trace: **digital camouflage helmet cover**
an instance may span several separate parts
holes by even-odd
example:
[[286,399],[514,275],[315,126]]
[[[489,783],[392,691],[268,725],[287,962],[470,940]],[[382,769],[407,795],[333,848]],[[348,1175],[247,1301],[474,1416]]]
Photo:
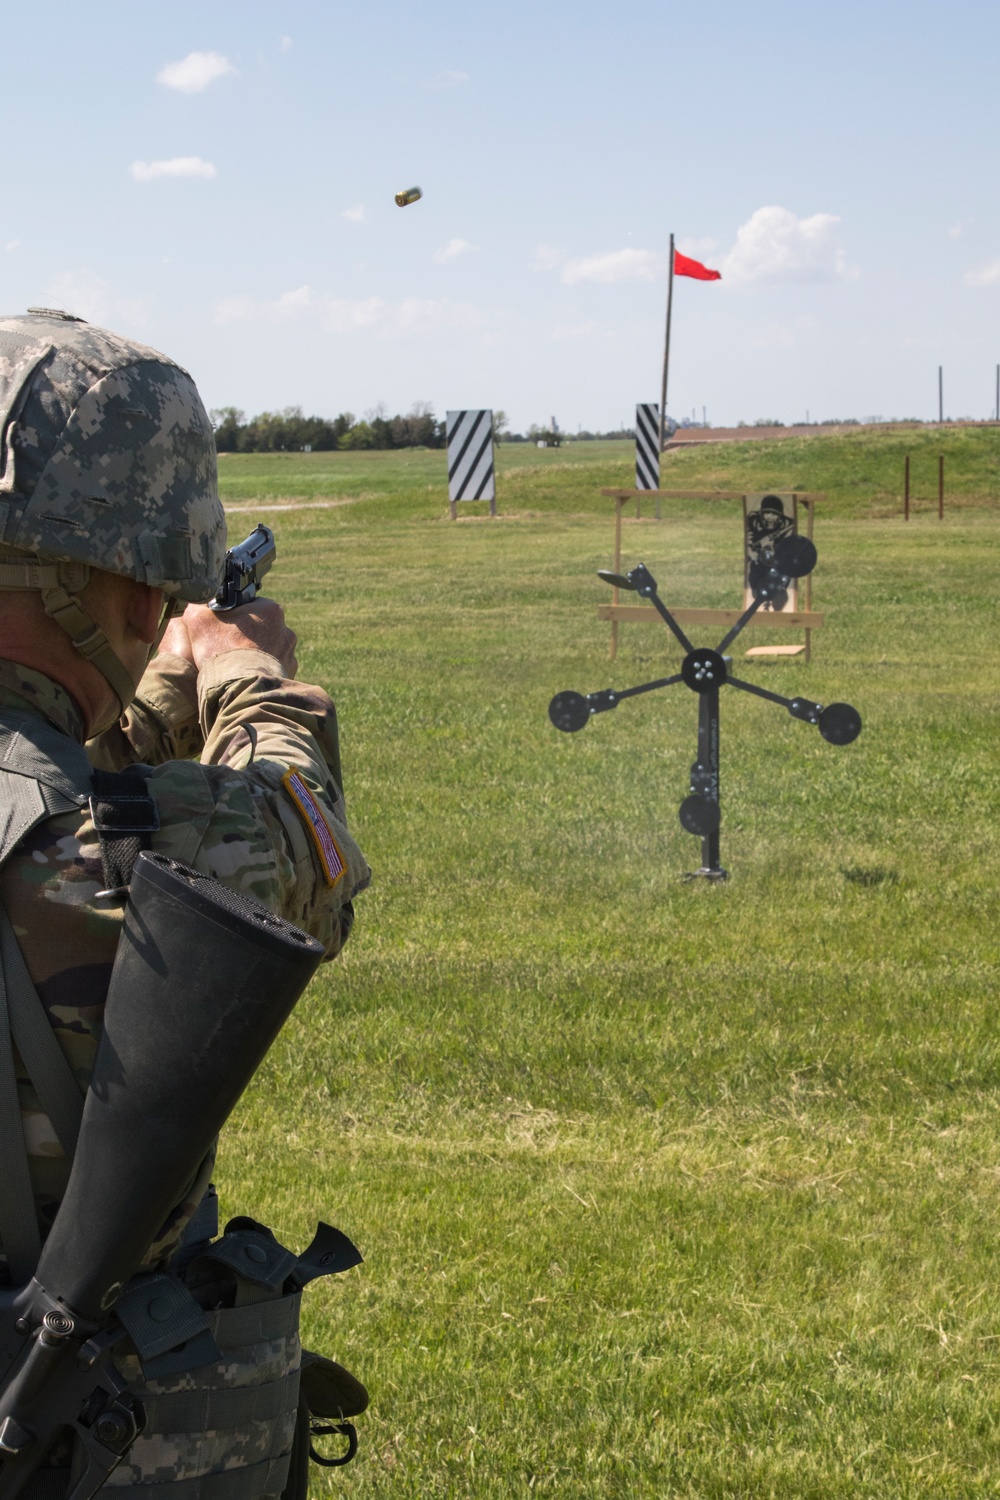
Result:
[[40,590],[46,609],[113,686],[123,712],[136,688],[104,637],[83,610],[78,597],[94,567],[162,589],[172,602],[206,601],[216,592],[225,562],[225,519],[217,491],[217,463],[211,424],[193,381],[186,371],[159,352],[55,309],[33,309],[26,315],[0,317],[0,588]]

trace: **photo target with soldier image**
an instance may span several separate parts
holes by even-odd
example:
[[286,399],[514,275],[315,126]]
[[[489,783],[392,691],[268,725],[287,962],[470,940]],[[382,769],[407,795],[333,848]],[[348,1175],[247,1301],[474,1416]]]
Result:
[[[798,507],[796,495],[784,497],[774,493],[759,495],[743,495],[744,532],[744,607],[748,607],[755,597],[755,590],[774,565],[775,547],[786,539],[798,535]],[[799,579],[790,579],[788,587],[779,591],[761,607],[766,611],[778,613],[794,613],[799,607]]]

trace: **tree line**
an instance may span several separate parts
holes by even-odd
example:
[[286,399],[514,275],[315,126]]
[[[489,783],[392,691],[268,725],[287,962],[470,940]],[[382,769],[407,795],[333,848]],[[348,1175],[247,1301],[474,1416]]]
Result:
[[[446,423],[436,419],[431,403],[417,402],[408,414],[389,417],[381,406],[367,412],[360,419],[350,412],[343,412],[333,419],[304,415],[301,406],[287,407],[280,411],[260,413],[248,420],[244,412],[233,406],[214,409],[209,413],[215,430],[216,449],[220,452],[285,452],[415,448],[443,448],[446,442]],[[604,433],[587,431],[569,435],[550,427],[532,424],[525,435],[511,432],[505,411],[493,409],[494,439],[499,442],[535,442],[557,447],[561,442],[635,436],[631,428]]]
[[445,443],[445,422],[437,421],[429,403],[416,403],[409,414],[389,417],[381,407],[368,412],[360,419],[346,411],[331,419],[304,415],[300,406],[292,406],[276,412],[263,412],[247,420],[245,413],[234,407],[215,408],[209,413],[215,429],[216,448],[220,452],[326,451],[340,449],[390,449],[415,447],[442,448]]

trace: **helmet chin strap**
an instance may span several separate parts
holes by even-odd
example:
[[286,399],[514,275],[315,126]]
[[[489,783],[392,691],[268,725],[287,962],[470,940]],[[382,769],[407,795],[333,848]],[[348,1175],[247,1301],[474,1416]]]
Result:
[[[0,589],[26,589],[40,592],[45,612],[70,638],[77,651],[99,671],[113,691],[118,704],[90,728],[90,737],[96,736],[112,726],[126,711],[135,696],[138,684],[114,652],[103,630],[86,613],[79,595],[89,581],[92,569],[85,563],[47,563],[31,554],[7,554],[0,555]],[[180,601],[170,597],[166,602],[158,633],[149,648],[143,670],[158,647],[169,622],[177,611]]]

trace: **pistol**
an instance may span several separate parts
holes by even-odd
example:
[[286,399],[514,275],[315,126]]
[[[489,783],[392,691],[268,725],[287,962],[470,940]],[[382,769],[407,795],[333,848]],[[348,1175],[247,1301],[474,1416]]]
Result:
[[218,613],[228,611],[254,600],[260,591],[262,580],[271,567],[276,557],[276,545],[273,531],[259,523],[250,536],[237,546],[227,550],[223,579],[219,591],[209,607]]

